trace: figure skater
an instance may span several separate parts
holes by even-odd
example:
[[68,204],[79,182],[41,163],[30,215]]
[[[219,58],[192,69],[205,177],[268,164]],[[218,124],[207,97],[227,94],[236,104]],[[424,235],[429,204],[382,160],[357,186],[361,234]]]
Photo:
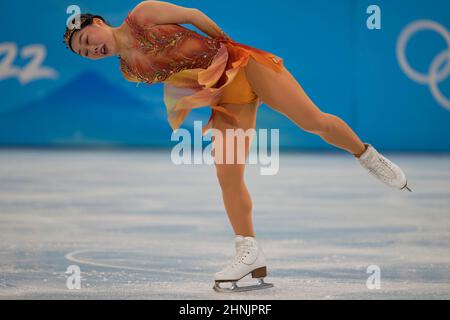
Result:
[[[192,109],[210,106],[212,115],[203,129],[204,134],[210,127],[221,131],[225,140],[227,129],[250,129],[255,127],[257,109],[263,102],[276,111],[284,115],[302,129],[319,136],[328,143],[349,153],[371,174],[389,186],[402,190],[409,190],[404,172],[395,164],[382,155],[369,143],[363,143],[351,128],[338,116],[323,112],[313,103],[293,76],[285,67],[283,59],[271,53],[234,41],[215,23],[206,15],[197,9],[183,7],[160,1],[143,1],[131,10],[122,24],[117,27],[110,26],[100,15],[82,14],[77,17],[82,24],[67,26],[63,41],[76,54],[91,59],[119,56],[120,70],[126,80],[150,84],[164,82],[164,99],[170,124],[173,130],[178,128]],[[252,218],[252,201],[244,180],[245,163],[221,163],[215,159],[216,174],[221,188],[224,205],[235,235],[235,257],[228,266],[214,275],[215,284],[213,288],[217,291],[239,291],[265,288],[273,286],[263,281],[267,274],[266,260],[260,245],[256,241]],[[250,274],[259,281],[253,286],[239,287],[236,282]],[[222,148],[222,155],[226,157],[226,141],[219,146],[212,139],[213,149]],[[206,37],[179,24],[191,24],[206,34]],[[246,158],[251,142],[246,140],[244,153]],[[230,288],[220,287],[223,282],[232,283]],[[233,153],[237,154],[235,143]]]

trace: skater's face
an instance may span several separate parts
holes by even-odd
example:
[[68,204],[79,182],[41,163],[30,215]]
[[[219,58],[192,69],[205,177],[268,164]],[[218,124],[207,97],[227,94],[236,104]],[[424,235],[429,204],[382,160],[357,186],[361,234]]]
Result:
[[116,51],[116,45],[112,29],[105,22],[98,18],[94,18],[92,23],[81,30],[76,32],[75,33],[72,38],[71,43],[73,51],[81,56],[95,60],[115,55]]

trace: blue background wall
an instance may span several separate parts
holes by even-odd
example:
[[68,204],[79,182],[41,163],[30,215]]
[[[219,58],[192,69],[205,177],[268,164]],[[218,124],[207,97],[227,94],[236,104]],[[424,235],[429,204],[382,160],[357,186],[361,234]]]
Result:
[[[420,84],[409,78],[399,65],[396,53],[396,47],[400,33],[409,24],[418,20],[431,20],[450,30],[450,2],[446,0],[396,0],[376,1],[354,0],[277,1],[273,0],[222,1],[205,1],[171,1],[184,6],[198,8],[207,14],[237,41],[272,52],[284,58],[286,66],[322,110],[342,117],[363,138],[381,149],[390,150],[450,151],[450,110],[436,100],[427,84]],[[162,94],[162,85],[137,85],[125,81],[119,71],[117,57],[95,62],[80,58],[68,51],[62,43],[67,5],[78,4],[83,11],[101,14],[114,25],[121,24],[127,13],[140,1],[83,1],[43,0],[39,1],[1,2],[0,39],[0,146],[19,145],[171,146],[171,130],[168,124]],[[258,128],[280,128],[280,145],[285,148],[314,149],[332,148],[316,136],[303,132],[281,115],[263,105],[258,115]],[[432,31],[421,31],[412,37],[406,49],[408,61],[418,71],[428,74],[431,63],[441,53],[449,49],[443,37]],[[382,30],[370,30],[366,27],[367,7],[372,4],[380,5],[382,12]],[[37,53],[46,53],[43,62],[44,74],[31,80],[27,71],[31,57]],[[202,108],[191,113],[183,127],[191,128],[194,119],[207,120],[210,108]],[[450,76],[445,76],[439,84],[439,89],[450,101]],[[13,61],[7,68],[9,56]]]

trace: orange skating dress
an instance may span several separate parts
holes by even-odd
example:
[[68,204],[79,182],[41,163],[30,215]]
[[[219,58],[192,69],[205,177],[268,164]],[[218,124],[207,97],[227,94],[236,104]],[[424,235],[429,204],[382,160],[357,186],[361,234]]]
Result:
[[210,38],[177,24],[149,25],[145,26],[137,24],[130,13],[125,20],[134,39],[134,49],[128,57],[120,57],[120,68],[123,75],[128,81],[137,82],[143,82],[150,84],[162,82],[164,86],[164,101],[167,110],[168,120],[173,130],[178,129],[192,109],[202,107],[211,107],[211,115],[208,122],[201,131],[205,134],[217,112],[221,112],[227,115],[231,121],[239,122],[238,118],[227,110],[224,104],[231,103],[243,104],[256,102],[258,107],[262,102],[252,89],[246,78],[244,69],[250,57],[276,71],[281,72],[283,65],[283,59],[271,53],[233,41],[224,37]]

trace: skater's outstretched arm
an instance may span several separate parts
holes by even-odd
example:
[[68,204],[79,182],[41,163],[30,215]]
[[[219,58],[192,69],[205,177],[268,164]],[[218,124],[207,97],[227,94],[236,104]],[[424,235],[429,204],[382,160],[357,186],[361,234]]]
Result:
[[174,4],[162,1],[155,1],[146,1],[142,2],[133,9],[132,13],[139,22],[145,24],[168,24],[172,23],[177,24],[191,24],[206,34],[214,38],[223,36],[230,39],[216,23],[205,14],[198,9],[179,6]]

